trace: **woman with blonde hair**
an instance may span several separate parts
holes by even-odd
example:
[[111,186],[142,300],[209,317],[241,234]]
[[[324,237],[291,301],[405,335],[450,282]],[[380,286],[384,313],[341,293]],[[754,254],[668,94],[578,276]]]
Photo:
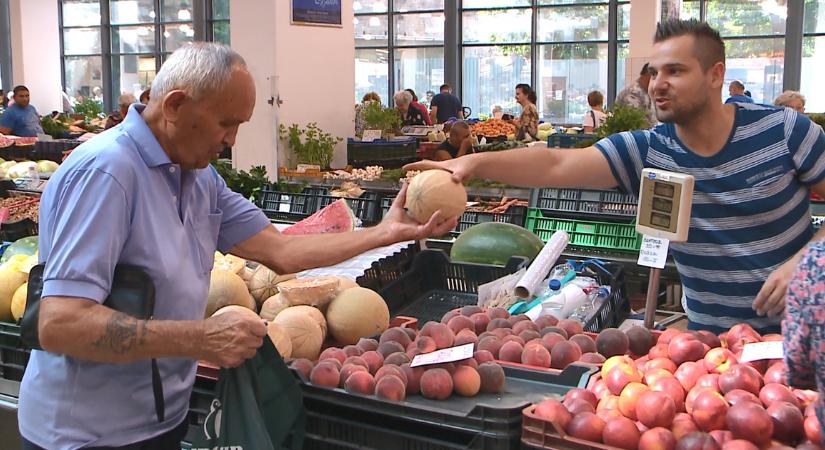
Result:
[[786,90],[775,99],[774,104],[776,106],[784,106],[795,110],[800,113],[804,113],[806,100],[804,96],[800,92],[796,91]]

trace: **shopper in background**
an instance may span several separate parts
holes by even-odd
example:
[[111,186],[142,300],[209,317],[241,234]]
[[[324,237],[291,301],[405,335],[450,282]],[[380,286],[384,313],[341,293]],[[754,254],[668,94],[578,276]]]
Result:
[[104,129],[109,129],[121,123],[125,118],[131,105],[137,102],[137,100],[133,94],[129,93],[121,94],[118,100],[118,111],[115,111],[108,116]]
[[421,111],[426,125],[430,126],[432,125],[432,121],[428,114],[427,107],[420,103],[418,98],[416,94],[413,89],[406,89],[405,91],[411,94],[412,100],[411,106]]
[[139,98],[140,103],[146,105],[149,103],[151,91],[151,88],[148,88],[142,92]]
[[416,108],[412,107],[413,96],[409,92],[405,91],[399,91],[394,96],[395,105],[401,116],[402,122],[402,126],[421,125],[425,125],[425,121],[422,112]]
[[35,137],[43,132],[38,113],[34,106],[30,104],[30,93],[27,86],[19,85],[13,88],[13,103],[9,105],[0,120],[0,134],[13,135],[23,137]]
[[804,113],[806,100],[804,96],[800,92],[796,91],[786,90],[774,100],[774,105],[791,108],[800,113]]
[[741,81],[737,80],[733,80],[729,85],[729,92],[730,96],[725,102],[726,104],[735,102],[740,103],[754,103],[754,100],[750,96],[745,94],[746,93],[744,85]]
[[648,90],[651,78],[649,71],[649,64],[646,63],[643,67],[637,80],[624,88],[617,96],[614,104],[618,106],[630,106],[641,109],[646,112],[648,122],[651,126],[657,124],[656,115],[656,110]]
[[368,104],[374,102],[378,104],[381,104],[381,99],[378,93],[374,92],[367,92],[362,98],[361,103],[355,106],[355,136],[361,137],[366,126],[365,109]]
[[[94,448],[177,449],[190,426],[186,419],[198,360],[204,360],[221,367],[232,367],[255,355],[267,334],[264,320],[233,311],[204,319],[215,250],[263,264],[278,273],[295,273],[307,268],[331,265],[381,245],[444,234],[456,226],[456,220],[442,220],[437,212],[425,226],[414,222],[403,210],[406,190],[404,186],[381,224],[363,230],[307,236],[281,235],[260,210],[238,193],[232,192],[210,163],[225,147],[233,145],[240,125],[251,119],[256,97],[254,80],[241,56],[227,47],[216,43],[195,42],[177,49],[164,63],[153,83],[150,105],[134,104],[121,125],[77,147],[48,183],[40,204],[39,260],[46,263],[39,313],[39,339],[45,351],[33,350],[20,389],[18,416],[24,450]],[[121,263],[143,268],[154,284],[155,304],[152,320],[140,320],[102,304],[110,292],[113,270]],[[157,359],[165,414],[157,413],[150,360]]]
[[535,92],[529,84],[520,83],[515,86],[515,98],[517,102],[522,108],[521,114],[511,122],[516,126],[516,140],[526,140],[528,135],[533,140],[537,139],[539,117],[536,106],[537,97]]
[[635,197],[640,189],[642,169],[649,167],[694,175],[695,184],[688,242],[669,244],[686,294],[684,304],[691,329],[706,329],[719,333],[740,322],[747,322],[762,333],[778,332],[788,286],[806,244],[825,237],[825,227],[815,234],[810,218],[810,191],[825,197],[825,133],[807,117],[791,109],[740,103],[725,105],[721,101],[725,75],[725,47],[718,32],[702,21],[669,19],[658,23],[650,63],[650,95],[656,101],[657,117],[663,123],[647,130],[618,133],[601,140],[591,147],[573,150],[523,148],[507,151],[479,153],[447,162],[424,162],[408,165],[407,169],[445,168],[460,180],[475,177],[516,185],[567,188],[617,188]]
[[600,91],[592,91],[587,95],[587,100],[591,110],[586,113],[582,125],[585,133],[592,133],[603,124],[607,117],[603,110],[604,96]]
[[444,123],[452,118],[463,119],[463,110],[461,100],[452,93],[452,87],[448,84],[443,84],[440,88],[440,93],[434,96],[430,103],[430,116],[433,123]]
[[448,139],[443,142],[438,148],[435,153],[433,159],[439,161],[447,160],[460,157],[473,152],[472,147],[472,139],[470,127],[464,120],[459,120],[453,123],[449,131]]

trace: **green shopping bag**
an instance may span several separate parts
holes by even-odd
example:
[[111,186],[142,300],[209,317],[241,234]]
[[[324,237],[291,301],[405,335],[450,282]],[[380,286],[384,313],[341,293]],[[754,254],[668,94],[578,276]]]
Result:
[[295,450],[302,450],[305,430],[305,414],[300,386],[269,339],[264,339],[264,343],[255,356],[236,368],[221,369],[214,398],[204,424],[192,441],[192,450]]

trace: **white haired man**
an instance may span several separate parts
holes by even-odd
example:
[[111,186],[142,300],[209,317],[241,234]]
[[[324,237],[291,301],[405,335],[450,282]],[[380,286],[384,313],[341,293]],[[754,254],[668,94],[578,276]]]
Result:
[[121,123],[125,118],[129,110],[129,108],[132,104],[138,102],[134,94],[126,93],[119,96],[118,103],[118,110],[109,115],[104,128],[107,129],[111,128]]
[[[20,389],[19,420],[24,449],[128,448],[178,449],[187,428],[185,418],[198,359],[226,367],[236,366],[254,355],[267,332],[264,321],[233,312],[203,319],[215,249],[264,264],[279,273],[294,273],[306,268],[333,264],[377,246],[444,233],[455,226],[455,220],[440,220],[438,212],[425,226],[412,221],[403,213],[404,188],[383,223],[367,230],[314,236],[286,236],[279,233],[256,207],[234,192],[208,163],[226,147],[234,144],[239,126],[250,119],[255,103],[255,84],[241,56],[225,46],[198,42],[181,48],[171,55],[154,79],[149,105],[133,104],[123,124],[78,147],[50,180],[41,202],[40,261],[46,263],[39,317],[39,339],[44,351],[33,351]],[[141,267],[150,275],[156,291],[153,320],[140,320],[102,305],[110,290],[115,265],[124,263]],[[150,365],[156,358],[161,380],[164,409],[156,408]]]
[[798,91],[786,90],[774,100],[774,106],[782,106],[790,108],[800,113],[804,113],[805,111],[806,98]]

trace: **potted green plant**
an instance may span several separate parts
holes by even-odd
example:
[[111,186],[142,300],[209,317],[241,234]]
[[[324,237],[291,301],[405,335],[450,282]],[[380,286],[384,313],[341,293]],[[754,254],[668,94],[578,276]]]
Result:
[[73,108],[76,114],[85,116],[86,119],[92,119],[99,118],[103,117],[103,107],[102,103],[92,98],[85,98],[84,100],[76,104]]
[[285,141],[290,149],[289,165],[292,169],[298,164],[307,164],[318,165],[322,170],[329,169],[333,158],[335,145],[343,141],[341,137],[334,136],[321,130],[314,121],[303,128],[296,124],[287,127],[282,124],[278,127],[280,138]]
[[604,123],[595,130],[596,139],[590,139],[582,140],[577,147],[585,148],[593,145],[600,139],[620,132],[647,129],[652,125],[648,121],[645,110],[631,106],[615,105],[607,111],[607,117]]
[[380,129],[382,132],[382,138],[389,139],[395,135],[400,133],[401,123],[401,117],[397,109],[393,108],[386,108],[377,102],[369,102],[365,107],[364,111],[365,129]]

